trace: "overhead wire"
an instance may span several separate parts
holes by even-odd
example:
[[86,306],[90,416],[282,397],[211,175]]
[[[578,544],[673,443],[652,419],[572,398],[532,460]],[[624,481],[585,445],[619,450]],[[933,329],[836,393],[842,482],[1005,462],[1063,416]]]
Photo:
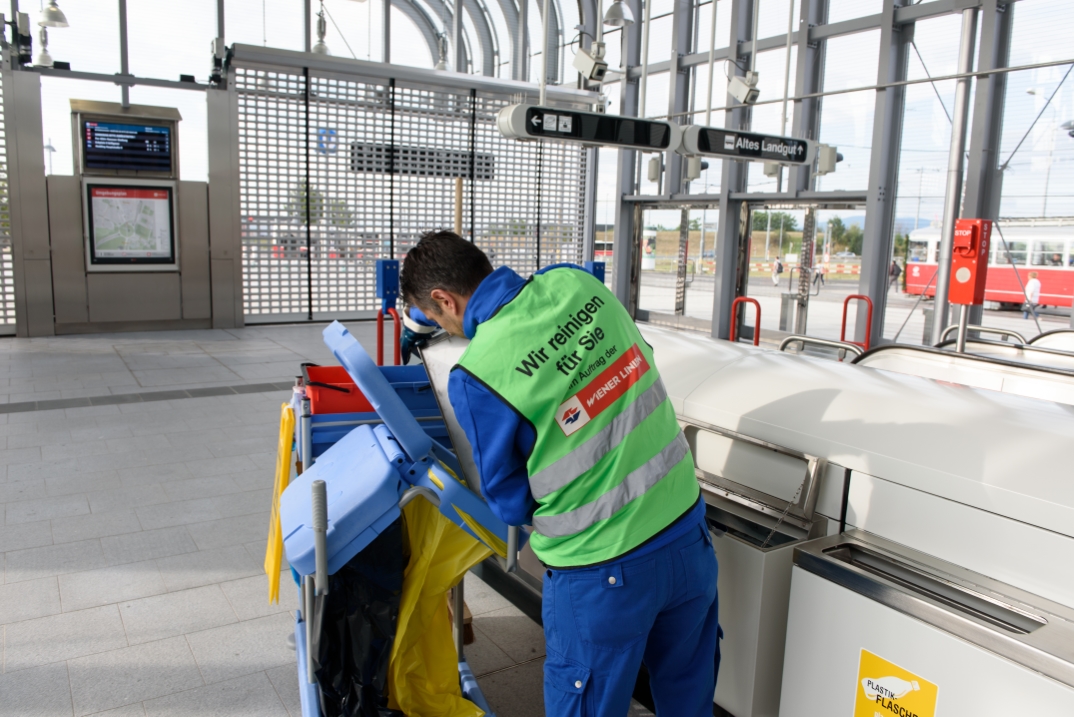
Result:
[[950,124],[954,123],[938,90],[937,83],[933,81],[922,56],[916,45],[916,41],[911,40],[911,44],[918,58],[927,77],[929,78],[931,87],[934,91],[947,118]]
[[1071,64],[1055,89],[1049,97],[1040,111],[1007,159],[999,169],[1001,172],[1005,170],[1026,139],[1032,131],[1043,114],[1059,91],[1074,68],[1074,64]]

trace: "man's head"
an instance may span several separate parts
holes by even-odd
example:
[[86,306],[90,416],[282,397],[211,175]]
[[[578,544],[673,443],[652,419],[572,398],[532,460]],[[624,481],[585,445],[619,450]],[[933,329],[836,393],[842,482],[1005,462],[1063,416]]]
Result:
[[1030,272],[1028,275],[1030,279],[1036,279],[1038,276],[1038,272]]
[[406,255],[400,275],[400,290],[406,302],[417,307],[430,318],[451,334],[463,336],[462,322],[468,300],[483,279],[493,271],[487,256],[472,243],[451,232],[441,231],[427,233]]

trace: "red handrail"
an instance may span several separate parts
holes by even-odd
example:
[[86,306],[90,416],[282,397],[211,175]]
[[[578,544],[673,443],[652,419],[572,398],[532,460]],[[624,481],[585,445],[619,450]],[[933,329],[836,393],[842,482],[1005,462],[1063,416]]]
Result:
[[383,366],[383,348],[384,332],[383,319],[384,317],[383,310],[378,309],[376,317],[376,335],[377,343],[376,358],[375,356],[377,366]]
[[[395,308],[388,308],[387,313],[392,316],[394,325],[395,346],[394,351],[394,365],[398,366],[402,364],[401,355],[401,347],[400,343],[402,326],[401,318]],[[383,366],[384,321],[384,312],[382,309],[377,312],[376,320],[377,338],[376,365]]]
[[[853,344],[862,347],[865,351],[869,350],[870,342],[871,328],[873,317],[873,303],[867,295],[853,294],[847,296],[844,301],[840,341]],[[848,309],[850,300],[856,300],[865,301],[867,305],[867,323],[864,342],[850,341],[846,341],[846,329]]]
[[396,309],[393,307],[388,309],[388,313],[393,317],[394,327],[394,365],[398,366],[402,365],[401,352],[401,334],[402,324],[400,316]]
[[759,303],[756,299],[748,297],[738,297],[733,300],[731,308],[731,315],[730,338],[731,342],[737,342],[738,338],[736,330],[737,328],[737,308],[740,303],[750,303],[754,305],[756,310],[756,318],[753,335],[753,346],[759,346],[759,340],[761,320],[761,307]]

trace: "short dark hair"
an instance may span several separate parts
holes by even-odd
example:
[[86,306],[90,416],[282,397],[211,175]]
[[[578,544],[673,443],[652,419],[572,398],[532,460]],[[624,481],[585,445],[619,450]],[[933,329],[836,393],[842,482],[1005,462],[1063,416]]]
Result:
[[449,231],[436,231],[424,234],[420,240],[406,255],[400,274],[400,290],[407,303],[421,307],[428,307],[431,302],[430,295],[433,290],[440,289],[468,297],[476,290],[481,281],[494,271],[485,253],[472,243]]

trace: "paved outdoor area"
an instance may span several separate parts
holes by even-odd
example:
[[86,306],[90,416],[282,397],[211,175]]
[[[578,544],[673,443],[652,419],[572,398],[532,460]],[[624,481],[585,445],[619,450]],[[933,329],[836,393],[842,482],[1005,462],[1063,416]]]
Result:
[[[857,280],[834,280],[821,287],[813,287],[808,310],[808,335],[835,340],[840,338],[844,299],[858,290]],[[923,308],[931,306],[931,301],[917,302],[918,296],[905,294],[890,289],[884,327],[884,338],[921,346],[925,322]],[[1021,311],[985,311],[985,326],[1017,331],[1028,340],[1040,332],[1071,327],[1069,313],[1059,315],[1050,310],[1038,316],[1040,331],[1032,318],[1023,320]],[[747,294],[760,302],[762,317],[761,324],[762,334],[778,330],[781,307],[781,293],[797,290],[797,276],[792,290],[784,273],[779,287],[774,286],[769,277],[750,277]],[[674,312],[675,292],[675,276],[643,271],[639,306],[643,309],[669,314]],[[696,276],[687,288],[685,316],[712,321],[713,279],[708,276]],[[848,309],[848,335],[852,330],[860,302],[852,301]],[[754,321],[752,308],[747,308],[746,324],[752,326]]]
[[[263,717],[300,716],[294,655],[286,644],[297,603],[288,572],[282,576],[280,605],[269,605],[263,568],[279,413],[301,361],[332,362],[316,326],[251,327],[243,330],[175,332],[0,340],[0,405],[0,451],[0,717],[157,716],[217,715]],[[544,646],[541,627],[472,574],[466,581],[467,602],[474,616],[476,641],[467,654],[494,710],[502,717],[543,716],[542,677]],[[372,350],[372,324],[352,323],[351,330]],[[138,402],[108,403],[134,395]]]

